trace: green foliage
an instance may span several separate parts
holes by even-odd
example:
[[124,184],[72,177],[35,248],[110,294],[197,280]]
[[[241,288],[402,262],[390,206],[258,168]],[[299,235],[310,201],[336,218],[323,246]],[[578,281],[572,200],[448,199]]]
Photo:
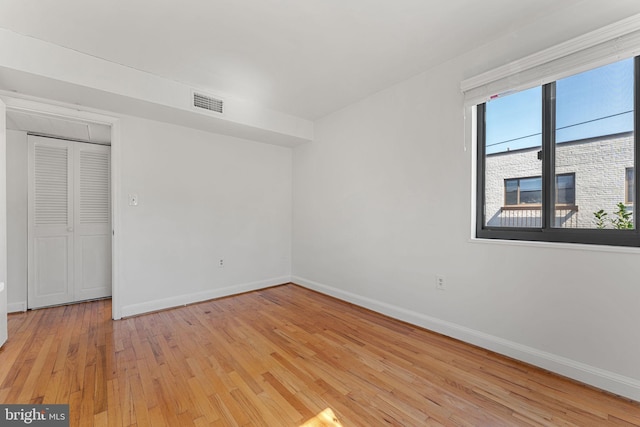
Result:
[[606,228],[606,224],[610,222],[614,229],[634,229],[633,212],[628,211],[626,205],[621,202],[616,205],[618,209],[614,212],[615,218],[608,218],[608,213],[602,209],[593,213],[595,220],[597,229],[602,229]]
[[606,224],[605,225],[608,213],[601,209],[598,211],[593,213],[596,223],[596,228],[599,229],[604,229]]
[[617,204],[617,211],[615,212],[616,218],[612,219],[611,222],[616,229],[633,229],[634,224],[633,223],[632,212],[629,212],[625,204],[621,202]]

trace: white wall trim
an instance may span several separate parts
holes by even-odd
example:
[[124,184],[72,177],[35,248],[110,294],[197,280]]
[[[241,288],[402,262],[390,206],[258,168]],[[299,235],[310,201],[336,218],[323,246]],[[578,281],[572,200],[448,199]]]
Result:
[[22,301],[20,302],[8,303],[7,305],[7,309],[8,313],[26,312],[27,310],[27,305],[26,301]]
[[121,307],[121,313],[122,317],[126,317],[167,309],[205,301],[212,299],[229,296],[241,293],[258,290],[291,282],[291,276],[283,276],[275,278],[243,284],[234,285],[222,288],[188,294],[180,295],[173,297],[147,301],[147,302],[128,305]]
[[121,319],[121,298],[120,285],[121,281],[120,274],[120,264],[121,252],[119,231],[120,233],[121,211],[120,202],[123,192],[121,188],[122,143],[121,128],[120,120],[114,120],[111,124],[111,214],[112,240],[112,319],[116,320]]
[[516,359],[545,369],[570,378],[640,402],[640,380],[628,377],[595,367],[564,357],[543,351],[447,321],[416,312],[339,289],[294,275],[291,279],[293,283],[320,292],[383,314],[436,332]]
[[64,119],[80,119],[100,124],[110,125],[119,118],[112,113],[104,112],[94,109],[88,108],[78,109],[78,106],[49,100],[0,91],[0,97],[6,104],[7,110],[12,110],[30,113],[45,113],[48,115]]

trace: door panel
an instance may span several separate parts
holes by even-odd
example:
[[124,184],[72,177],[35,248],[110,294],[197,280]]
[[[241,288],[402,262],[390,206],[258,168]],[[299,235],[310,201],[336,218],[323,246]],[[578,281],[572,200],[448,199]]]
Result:
[[39,237],[34,239],[33,255],[34,269],[34,284],[35,282],[34,296],[37,300],[45,302],[49,305],[59,304],[67,302],[70,294],[69,266],[70,264],[70,238],[66,236],[55,236],[51,237]]
[[109,235],[103,236],[81,236],[76,240],[77,258],[77,264],[81,267],[76,275],[76,298],[80,300],[103,297],[111,295],[111,263],[109,262],[111,258],[111,239]]
[[73,301],[73,257],[74,195],[73,142],[33,136],[28,136],[29,167],[28,226],[29,243],[28,264],[28,308],[35,308]]
[[111,217],[110,194],[110,147],[101,145],[85,144],[77,143],[75,149],[77,161],[76,166],[76,189],[77,195],[76,202],[75,251],[76,268],[75,295],[76,300],[92,299],[111,295]]

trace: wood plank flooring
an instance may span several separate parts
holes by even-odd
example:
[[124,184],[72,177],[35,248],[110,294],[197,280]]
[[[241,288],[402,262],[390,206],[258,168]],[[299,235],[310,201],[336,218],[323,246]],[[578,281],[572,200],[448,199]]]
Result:
[[111,306],[107,300],[9,315],[9,341],[0,352],[0,403],[70,403],[71,426],[312,426],[331,425],[354,426],[450,426],[640,426],[640,404],[599,391],[530,366],[289,284],[264,290],[117,321],[110,320]]

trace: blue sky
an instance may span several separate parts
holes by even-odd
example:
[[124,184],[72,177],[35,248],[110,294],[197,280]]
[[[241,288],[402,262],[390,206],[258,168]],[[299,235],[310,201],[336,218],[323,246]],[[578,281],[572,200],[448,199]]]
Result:
[[[633,130],[633,59],[628,59],[560,80],[556,82],[556,139],[557,143]],[[490,154],[510,150],[541,146],[541,117],[542,113],[541,86],[495,99],[487,102],[486,115],[486,153]]]

